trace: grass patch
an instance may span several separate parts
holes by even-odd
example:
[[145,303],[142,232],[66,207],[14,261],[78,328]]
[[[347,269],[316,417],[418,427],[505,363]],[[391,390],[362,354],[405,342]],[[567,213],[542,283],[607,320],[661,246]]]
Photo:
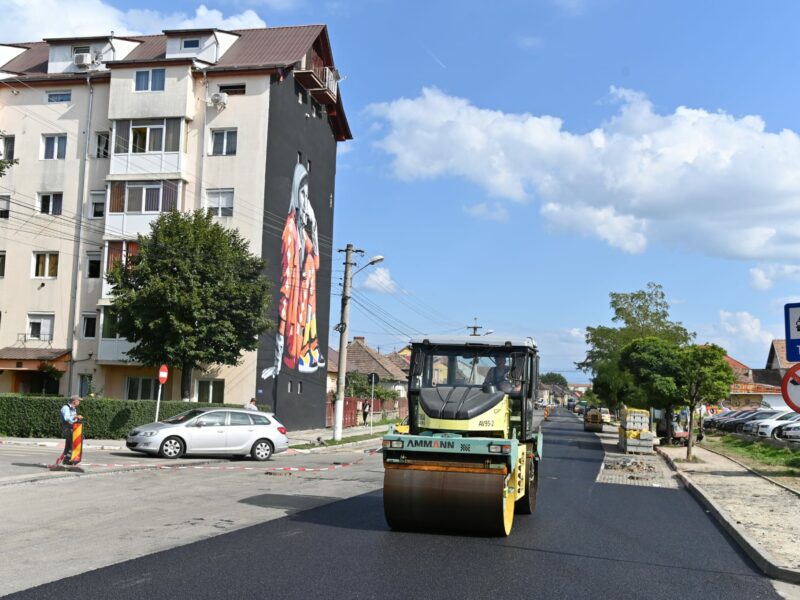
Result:
[[703,444],[712,449],[734,457],[744,459],[745,463],[752,467],[761,467],[765,474],[789,477],[800,477],[800,452],[789,448],[778,448],[767,445],[754,440],[743,440],[723,434],[719,435],[706,436]]
[[341,440],[337,441],[330,439],[324,439],[324,444],[310,443],[290,446],[293,449],[310,449],[320,447],[329,447],[341,445],[341,444],[358,442],[373,439],[380,438],[384,436],[386,432],[382,431],[371,434],[368,433],[354,436],[344,437]]

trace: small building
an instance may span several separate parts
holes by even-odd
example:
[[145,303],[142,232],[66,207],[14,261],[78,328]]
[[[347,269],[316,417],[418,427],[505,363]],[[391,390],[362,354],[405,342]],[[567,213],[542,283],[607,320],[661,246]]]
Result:
[[[782,376],[780,368],[753,369],[726,354],[725,360],[734,372],[735,380],[731,387],[730,396],[721,403],[726,408],[735,409],[758,408],[768,406],[779,408],[785,406],[780,389]],[[783,340],[775,340],[770,351],[771,358],[775,349],[775,342]]]
[[407,397],[407,374],[402,371],[389,356],[384,355],[367,345],[365,338],[356,336],[348,345],[347,360],[347,373],[357,373],[365,375],[376,373],[380,379],[378,386],[386,389],[393,390],[402,398]]

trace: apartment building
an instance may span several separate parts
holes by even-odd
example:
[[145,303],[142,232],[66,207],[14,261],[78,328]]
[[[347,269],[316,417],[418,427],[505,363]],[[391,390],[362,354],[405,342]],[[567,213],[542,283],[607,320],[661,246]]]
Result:
[[[163,211],[206,209],[226,227],[236,228],[267,261],[266,274],[273,284],[272,317],[277,330],[263,335],[257,351],[245,353],[237,367],[214,366],[193,373],[192,400],[243,403],[252,397],[274,406],[287,426],[321,426],[325,419],[326,362],[323,350],[328,348],[336,144],[351,138],[325,25],[228,31],[213,29],[171,30],[158,35],[128,37],[108,36],[46,39],[40,42],[0,44],[0,156],[19,160],[0,180],[0,392],[94,393],[132,400],[155,398],[157,369],[133,363],[127,354],[132,344],[117,334],[105,270],[139,251],[137,239]],[[166,399],[180,399],[180,373],[174,370],[163,392]]]

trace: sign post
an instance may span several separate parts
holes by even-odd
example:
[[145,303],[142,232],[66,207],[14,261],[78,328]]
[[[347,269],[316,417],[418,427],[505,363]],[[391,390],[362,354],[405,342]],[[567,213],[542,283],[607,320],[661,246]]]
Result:
[[786,373],[782,381],[781,389],[784,400],[789,407],[796,412],[800,413],[800,363],[790,368]]
[[791,303],[784,306],[785,317],[786,355],[787,362],[800,362],[800,303]]
[[374,433],[373,432],[374,416],[374,390],[375,384],[379,382],[379,376],[375,373],[370,373],[368,377],[371,387],[370,415],[370,434]]
[[166,365],[162,365],[159,369],[159,374],[158,378],[159,382],[159,386],[157,396],[157,400],[155,417],[155,421],[158,422],[159,418],[160,406],[160,400],[161,400],[163,384],[167,382],[168,376],[168,368]]

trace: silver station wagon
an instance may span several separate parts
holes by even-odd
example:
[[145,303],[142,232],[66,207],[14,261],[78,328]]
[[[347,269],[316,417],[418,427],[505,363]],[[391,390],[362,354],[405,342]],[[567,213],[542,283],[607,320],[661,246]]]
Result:
[[273,454],[288,450],[288,440],[285,427],[275,418],[274,414],[247,410],[199,408],[184,412],[162,421],[137,427],[129,433],[126,442],[127,448],[134,451],[155,454],[168,459],[176,459],[186,454],[250,456],[255,460],[262,461],[268,460]]

